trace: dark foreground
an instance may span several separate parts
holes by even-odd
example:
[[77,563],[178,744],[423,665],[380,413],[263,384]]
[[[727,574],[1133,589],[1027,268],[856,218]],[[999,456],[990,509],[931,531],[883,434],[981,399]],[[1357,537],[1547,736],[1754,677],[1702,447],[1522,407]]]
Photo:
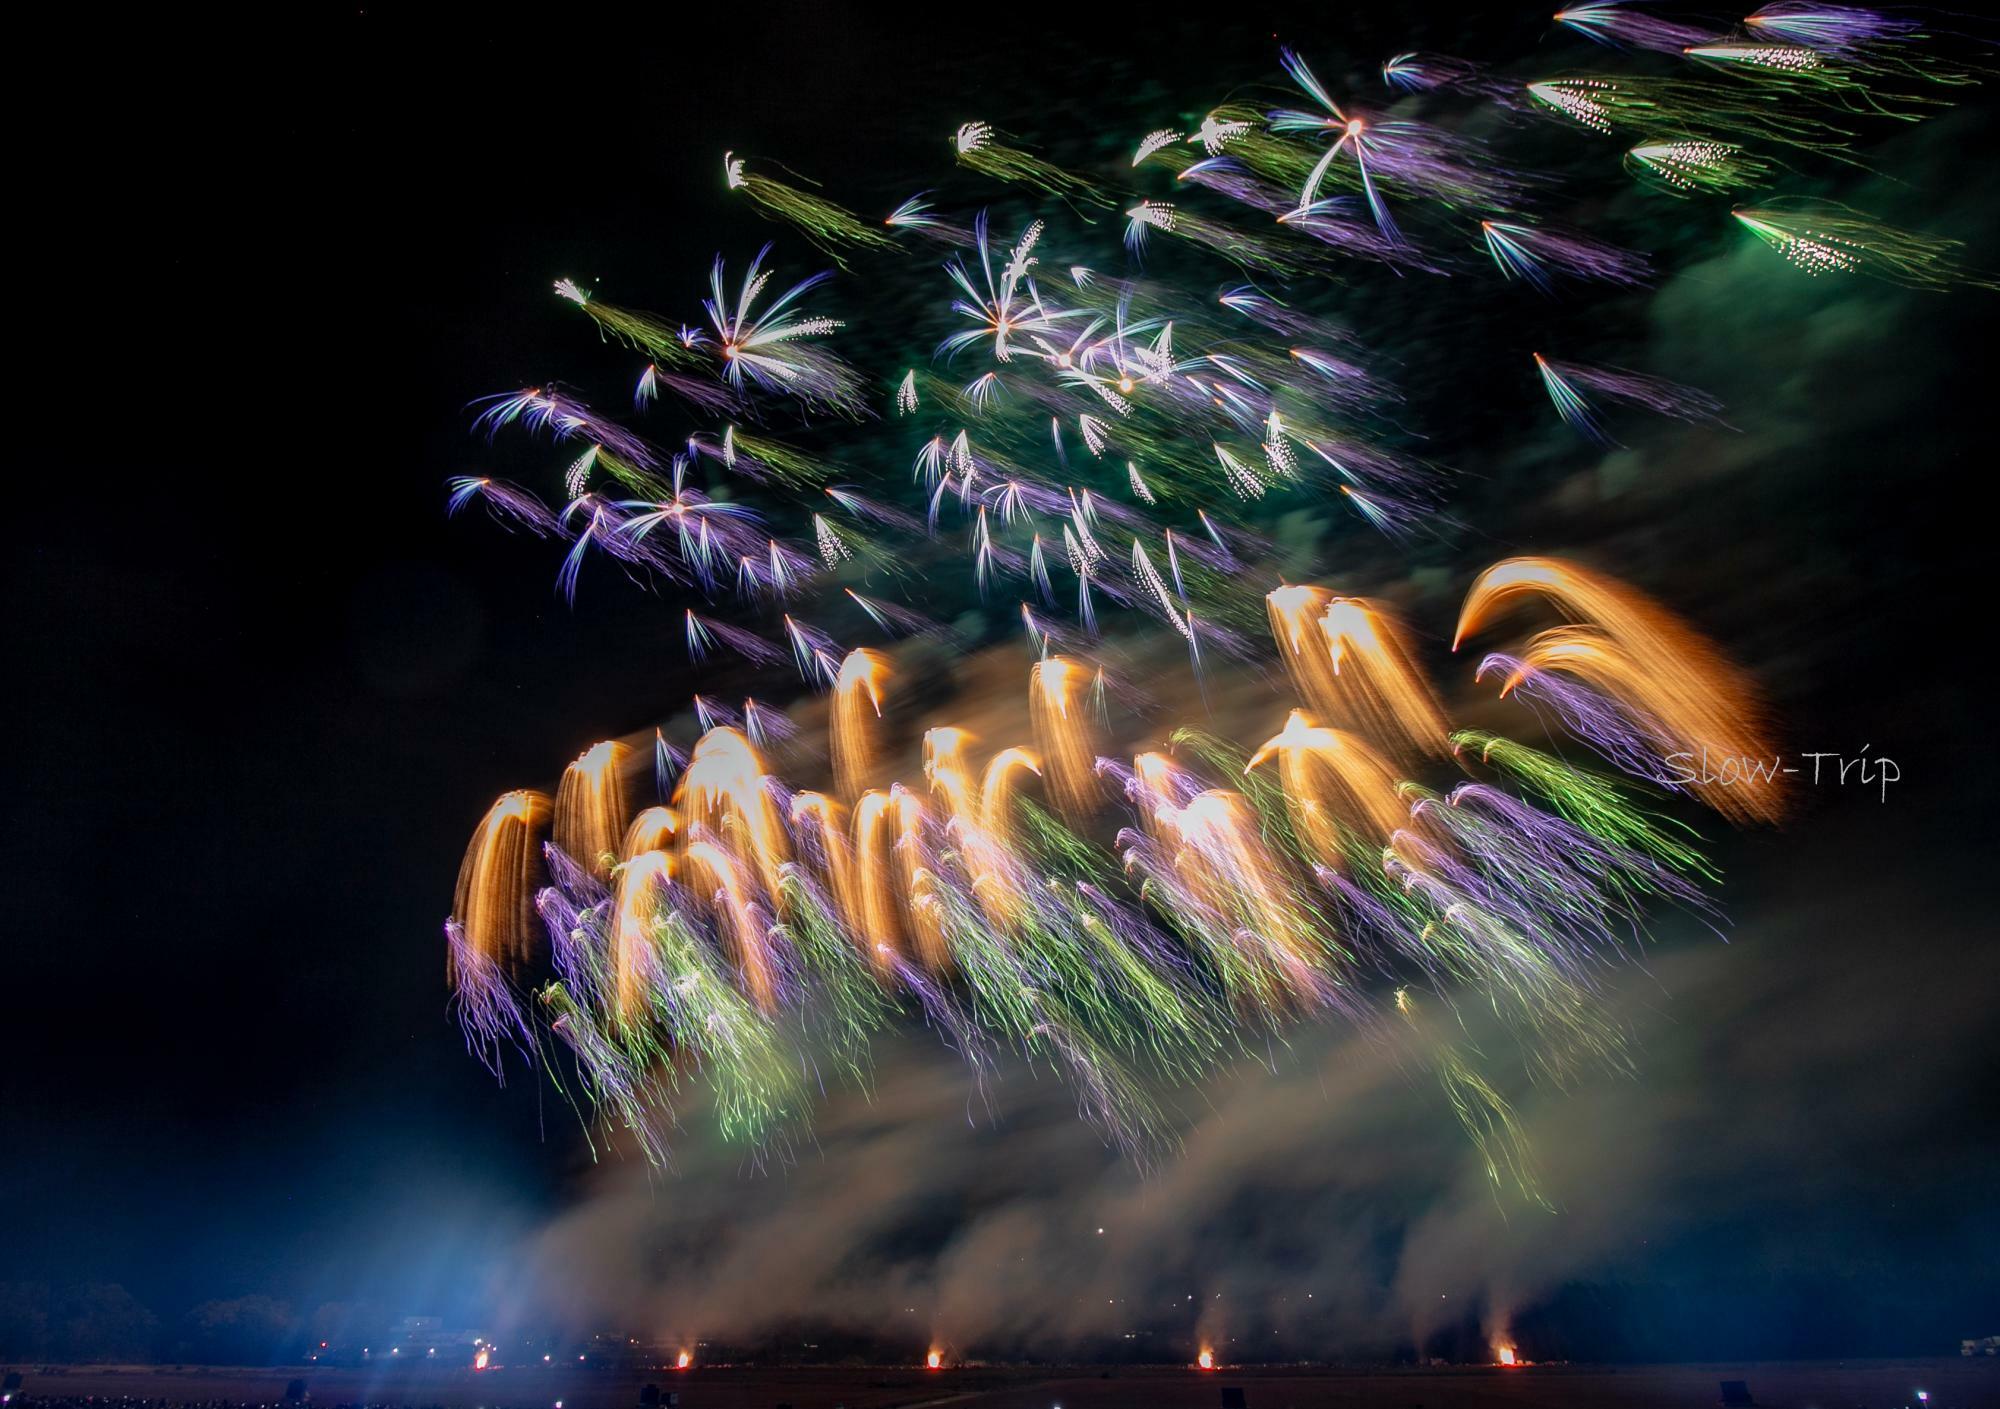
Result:
[[1718,1404],[1720,1380],[1745,1379],[1758,1406],[1781,1409],[2000,1409],[2000,1361],[1989,1359],[1918,1360],[1620,1367],[1554,1366],[1415,1369],[1245,1368],[1206,1372],[1174,1367],[970,1367],[929,1371],[888,1367],[787,1369],[699,1367],[684,1371],[590,1371],[564,1368],[414,1369],[75,1367],[57,1372],[22,1366],[24,1381],[12,1409],[118,1409],[117,1399],[150,1400],[149,1409],[220,1409],[279,1404],[290,1379],[303,1377],[317,1409],[340,1405],[441,1406],[445,1409],[591,1409],[632,1409],[647,1382],[678,1393],[681,1409],[887,1409],[941,1404],[984,1409],[1218,1409],[1224,1386],[1241,1388],[1246,1409],[1596,1409],[1635,1405],[1642,1409],[1705,1409]]

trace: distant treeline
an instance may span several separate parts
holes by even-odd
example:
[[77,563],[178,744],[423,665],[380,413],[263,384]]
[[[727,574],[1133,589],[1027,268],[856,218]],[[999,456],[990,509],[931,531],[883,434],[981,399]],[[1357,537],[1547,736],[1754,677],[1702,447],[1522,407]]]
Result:
[[203,1302],[176,1319],[163,1320],[119,1283],[54,1284],[29,1282],[0,1282],[0,1362],[277,1364],[303,1359],[310,1344],[378,1332],[387,1338],[388,1314],[344,1303],[327,1303],[307,1316],[298,1316],[288,1303],[260,1294]]

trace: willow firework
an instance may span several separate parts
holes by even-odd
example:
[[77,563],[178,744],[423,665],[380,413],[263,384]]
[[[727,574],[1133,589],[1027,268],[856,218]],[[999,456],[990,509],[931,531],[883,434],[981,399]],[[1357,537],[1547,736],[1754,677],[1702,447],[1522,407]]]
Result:
[[[621,307],[566,279],[556,291],[639,363],[635,417],[686,419],[655,435],[549,384],[487,399],[475,427],[517,437],[562,498],[482,473],[453,478],[448,500],[564,548],[557,583],[573,598],[591,561],[672,598],[661,633],[682,685],[569,765],[552,797],[516,790],[495,801],[471,838],[447,925],[448,971],[469,1046],[498,1073],[520,1052],[656,1160],[695,1082],[726,1136],[778,1156],[807,1134],[817,1085],[868,1082],[875,1036],[924,1023],[987,1085],[1008,1055],[1063,1074],[1085,1119],[1142,1165],[1174,1148],[1179,1091],[1309,1021],[1341,1022],[1425,1061],[1496,1182],[1534,1194],[1535,1162],[1506,1096],[1516,1081],[1442,1019],[1460,1001],[1489,1007],[1517,1039],[1523,1080],[1635,1062],[1602,994],[1664,907],[1713,923],[1712,871],[1682,810],[1764,825],[1786,814],[1782,787],[1688,784],[1670,765],[1685,751],[1768,756],[1774,737],[1749,675],[1647,594],[1577,561],[1512,558],[1476,576],[1452,633],[1423,593],[1333,584],[1298,523],[1333,519],[1344,562],[1422,542],[1429,577],[1462,530],[1395,363],[1371,347],[1369,316],[1458,328],[1457,290],[1479,279],[1500,299],[1625,295],[1663,275],[1617,231],[1582,231],[1555,181],[1504,158],[1535,109],[1599,133],[1629,132],[1626,165],[1652,186],[1688,198],[1769,188],[1792,162],[1844,161],[1847,128],[1873,111],[1812,84],[1611,72],[1518,85],[1470,62],[1408,52],[1381,69],[1400,106],[1377,115],[1285,50],[1277,64],[1310,106],[1270,111],[1242,100],[1160,116],[1103,161],[1058,166],[970,121],[951,138],[962,182],[1007,184],[999,216],[928,189],[877,224],[724,155],[727,184],[859,277],[813,273],[773,296],[771,247],[673,295],[688,320]],[[1965,278],[1952,243],[1761,192],[1735,219],[1798,266],[1930,287]],[[1516,341],[1495,382],[1521,386],[1528,355],[1562,419],[1600,440],[1609,406],[1639,407],[1717,436],[1718,400],[1650,373],[1545,358]],[[1772,5],[1751,19],[1758,43],[1798,49],[1796,72],[1877,74],[1929,42],[1916,31]],[[1592,1],[1556,17],[1571,35],[1733,67],[1773,68],[1633,6]],[[1532,604],[1557,619],[1472,661],[1447,653]],[[1454,719],[1481,680],[1489,686],[1478,731]],[[1611,773],[1576,768],[1550,742],[1585,745]],[[886,357],[860,331],[909,337]],[[1125,211],[1124,248],[1096,217]],[[1347,275],[1387,295],[1347,300]]]

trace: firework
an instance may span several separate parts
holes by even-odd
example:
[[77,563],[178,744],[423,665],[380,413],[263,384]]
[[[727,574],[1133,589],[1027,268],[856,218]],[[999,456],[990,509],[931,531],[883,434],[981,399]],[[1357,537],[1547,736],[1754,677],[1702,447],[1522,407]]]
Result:
[[1696,45],[1685,51],[1690,60],[1740,81],[1862,115],[1917,121],[1946,104],[1946,99],[1933,93],[1904,91],[1884,82],[1882,72],[1864,67],[1853,59],[1801,44],[1732,41]]
[[1064,201],[1074,208],[1110,206],[1113,202],[1084,179],[1029,153],[998,141],[992,125],[975,120],[961,125],[951,139],[958,163],[1001,182],[1023,184]]
[[1088,674],[1082,664],[1061,656],[1048,656],[1034,665],[1028,694],[1037,746],[1052,795],[1064,810],[1079,815],[1094,809],[1098,792],[1095,774],[1096,756],[1085,694]]
[[517,524],[544,538],[558,532],[557,519],[540,500],[529,491],[506,482],[484,477],[461,476],[449,480],[448,513],[455,515],[476,499],[485,504],[490,515],[504,526]]
[[1660,378],[1621,370],[1556,361],[1534,353],[1535,366],[1561,419],[1591,440],[1607,445],[1615,443],[1603,427],[1597,400],[1605,400],[1636,406],[1662,416],[1689,422],[1716,422],[1722,405],[1707,393]]
[[1741,143],[1756,141],[1812,150],[1841,159],[1849,131],[1827,117],[1794,111],[1786,105],[1782,88],[1749,89],[1702,81],[1620,75],[1553,79],[1527,84],[1526,93],[1536,106],[1559,114],[1604,136],[1622,130]]
[[700,616],[690,609],[685,614],[686,637],[690,658],[696,661],[705,660],[720,646],[728,649],[752,664],[771,664],[783,659],[783,652],[755,633],[716,619]]
[[1416,93],[1442,90],[1466,93],[1514,110],[1524,106],[1523,94],[1518,84],[1494,75],[1484,66],[1465,59],[1439,54],[1410,51],[1395,55],[1381,65],[1383,82],[1397,92]]
[[505,794],[493,804],[474,833],[460,868],[452,910],[462,942],[451,950],[454,982],[460,973],[524,963],[530,956],[534,927],[532,878],[539,858],[540,838],[552,815],[550,799],[536,792],[517,790]]
[[1135,168],[1157,154],[1174,151],[1186,142],[1185,135],[1172,129],[1155,129],[1142,138],[1135,151],[1131,164]]
[[1143,755],[1133,760],[1135,776],[1154,798],[1142,811],[1146,835],[1125,840],[1125,865],[1144,877],[1146,888],[1169,908],[1169,922],[1214,971],[1232,1010],[1243,1015],[1294,1012],[1315,1006],[1328,989],[1315,960],[1312,922],[1285,881],[1286,872],[1260,835],[1249,804],[1242,794],[1222,789],[1198,790],[1181,802],[1173,799],[1197,784],[1179,779],[1172,763],[1158,755]]
[[1370,128],[1366,119],[1343,112],[1299,56],[1287,49],[1280,56],[1287,73],[1325,110],[1320,113],[1285,110],[1269,115],[1273,132],[1321,132],[1334,134],[1333,142],[1314,164],[1299,187],[1296,207],[1302,215],[1315,207],[1321,186],[1336,160],[1345,152],[1351,153],[1357,177],[1382,236],[1392,241],[1398,238],[1396,227],[1369,174],[1368,159],[1373,144],[1367,139]]
[[1554,21],[1597,42],[1618,47],[1625,46],[1676,55],[1715,38],[1712,33],[1667,20],[1645,10],[1642,0],[1635,4],[1624,0],[1577,0],[1554,14]]
[[1620,702],[1570,674],[1554,670],[1540,670],[1523,658],[1495,652],[1482,659],[1475,679],[1499,678],[1503,695],[1527,706],[1543,719],[1553,721],[1567,736],[1581,741],[1615,767],[1630,775],[1664,787],[1666,769],[1663,760],[1662,733],[1651,720],[1636,716]]
[[1747,16],[1743,23],[1755,33],[1777,41],[1810,46],[1825,52],[1840,53],[1908,39],[1921,32],[1917,20],[1903,15],[1846,5],[1817,3],[1813,0],[1776,0]]
[[878,250],[894,248],[894,241],[858,216],[822,198],[770,178],[748,171],[744,160],[726,152],[724,159],[725,180],[730,190],[738,190],[769,215],[800,228],[817,247],[844,266],[843,248]]
[[1288,73],[1319,106],[1321,112],[1277,111],[1268,116],[1275,132],[1319,132],[1335,138],[1299,187],[1298,212],[1303,215],[1319,205],[1318,191],[1343,153],[1352,158],[1354,181],[1381,238],[1395,246],[1403,241],[1383,194],[1384,187],[1449,208],[1499,209],[1520,196],[1522,184],[1478,141],[1409,119],[1377,119],[1342,110],[1299,57],[1286,50],[1281,56]]
[[1378,846],[1409,821],[1407,809],[1397,791],[1397,776],[1386,761],[1357,736],[1341,730],[1316,725],[1302,710],[1291,710],[1283,728],[1253,753],[1244,768],[1246,773],[1271,757],[1277,758],[1284,797],[1291,808],[1294,829],[1328,864],[1336,864],[1346,853],[1348,835],[1359,835],[1364,845]]
[[[925,775],[936,808],[900,785],[858,796],[851,835],[830,799],[801,792],[784,809],[749,739],[724,725],[706,733],[691,755],[672,808],[650,808],[625,829],[621,864],[601,876],[579,861],[608,836],[620,756],[608,745],[589,751],[564,780],[582,817],[548,853],[555,885],[541,894],[562,977],[542,994],[595,1099],[628,1123],[656,1119],[662,1094],[644,1076],[652,1052],[677,1051],[712,1080],[725,1133],[759,1143],[788,1128],[801,1101],[782,1026],[811,984],[827,1005],[825,1030],[857,1072],[866,1035],[884,1019],[883,983],[909,996],[975,1067],[986,1062],[983,1023],[1049,1056],[1076,1086],[1083,1114],[1142,1163],[1171,1143],[1129,1065],[1137,1057],[1192,1075],[1217,1056],[1213,1023],[1168,938],[1090,881],[1048,883],[1101,866],[1088,840],[1018,794],[1017,780],[1037,778],[1061,796],[1038,750],[1000,749],[975,777],[963,729],[935,728],[925,735]],[[1170,927],[1214,973],[1231,1012],[1248,1021],[1343,1005],[1357,943],[1367,932],[1459,978],[1497,985],[1548,1040],[1551,1071],[1585,1054],[1613,1060],[1616,1043],[1591,1024],[1574,969],[1644,893],[1695,904],[1699,898],[1655,861],[1687,849],[1619,802],[1613,789],[1493,740],[1484,749],[1563,804],[1554,815],[1470,784],[1445,797],[1408,789],[1385,758],[1354,736],[1297,713],[1249,758],[1184,730],[1175,739],[1244,780],[1245,792],[1211,788],[1158,754],[1114,768],[1144,827],[1124,842],[1125,860]],[[1079,816],[1100,806],[1086,698],[1100,688],[1076,661],[1052,657],[1030,676],[1031,716],[1070,774]],[[507,798],[483,828],[469,859],[532,853],[532,829],[501,839],[512,819],[534,813]],[[1302,887],[1326,884],[1361,929],[1339,938]],[[1353,669],[1366,631],[1347,621],[1337,643]],[[869,708],[870,670],[849,666],[850,698]],[[1388,844],[1386,867],[1374,883],[1361,859]],[[1406,917],[1391,899],[1399,890],[1418,898]],[[1279,786],[1259,781],[1264,761],[1277,762]],[[1458,1082],[1484,1081],[1470,1065],[1452,1067]],[[460,973],[461,1007],[480,996]],[[655,1153],[662,1131],[639,1132]],[[600,1008],[605,1027],[583,1027]]]
[[556,796],[554,814],[554,844],[576,863],[602,881],[617,864],[627,820],[620,775],[631,750],[621,743],[609,740],[587,749],[565,770]]
[[[727,693],[674,700],[671,724],[585,751],[549,799],[521,792],[494,804],[470,844],[445,934],[456,1015],[480,1061],[542,1063],[647,1157],[664,1160],[678,1092],[699,1081],[723,1133],[762,1158],[798,1148],[820,1083],[867,1085],[873,1035],[922,1023],[962,1056],[982,1092],[1008,1052],[1063,1079],[1087,1122],[1142,1167],[1174,1147],[1170,1092],[1317,1019],[1416,1045],[1495,1180],[1533,1193],[1536,1175],[1500,1075],[1433,1005],[1489,1009],[1522,1075],[1559,1082],[1632,1062],[1603,995],[1608,967],[1636,957],[1655,906],[1713,918],[1700,887],[1715,878],[1689,829],[1632,799],[1700,800],[1732,822],[1771,822],[1785,805],[1775,781],[1707,785],[1688,756],[1771,757],[1769,730],[1746,678],[1666,610],[1616,581],[1551,559],[1502,562],[1474,582],[1454,646],[1533,599],[1559,619],[1457,667],[1606,775],[1492,734],[1452,731],[1418,617],[1280,573],[1348,559],[1351,540],[1448,527],[1445,471],[1409,449],[1425,437],[1371,342],[1322,312],[1341,254],[1389,266],[1358,270],[1347,316],[1436,321],[1422,300],[1481,298],[1454,252],[1473,228],[1503,277],[1536,286],[1647,283],[1649,260],[1561,222],[1556,180],[1511,168],[1501,148],[1521,124],[1452,114],[1455,96],[1630,133],[1629,168],[1677,195],[1744,189],[1779,170],[1767,153],[1839,159],[1850,89],[1769,79],[1745,46],[1798,48],[1797,73],[1835,71],[1877,89],[1921,36],[1827,7],[1767,6],[1741,43],[1681,28],[1635,5],[1585,2],[1558,17],[1591,37],[1731,68],[1715,80],[1615,73],[1518,86],[1466,61],[1407,53],[1382,66],[1385,84],[1414,98],[1380,117],[1338,102],[1295,53],[1279,62],[1308,100],[1298,112],[1227,102],[1194,123],[1167,115],[1115,159],[1141,193],[1122,201],[1129,254],[1174,238],[1243,270],[1222,293],[1176,280],[1177,248],[1142,269],[1086,218],[1113,205],[1089,180],[969,124],[953,139],[959,161],[1037,202],[1009,241],[916,195],[876,225],[726,157],[731,187],[841,262],[874,264],[849,307],[939,351],[852,367],[823,273],[773,296],[767,249],[734,282],[718,257],[697,328],[558,286],[608,340],[634,349],[649,428],[677,408],[700,418],[659,445],[551,385],[489,398],[474,423],[487,436],[517,425],[539,439],[546,479],[454,478],[448,501],[562,545],[562,592],[599,556],[679,608],[690,662],[727,673]],[[1962,276],[1955,247],[1776,200],[1736,216],[1795,262],[1930,287]],[[1597,437],[1616,406],[1713,422],[1717,401],[1657,377],[1536,357],[1537,371],[1563,419]],[[976,726],[910,715],[947,669],[971,673],[1009,658],[1027,670],[1028,699],[980,681]],[[947,247],[935,319],[913,312],[886,250],[914,238]],[[1257,711],[1256,747],[1176,725],[1184,645],[1203,706]],[[900,742],[920,739],[922,776],[898,775]],[[922,637],[879,655],[837,638]],[[1018,616],[1028,656],[1000,638]]]
[[655,363],[672,367],[691,368],[703,365],[701,347],[704,340],[699,330],[650,313],[623,308],[596,298],[573,280],[561,279],[554,286],[556,294],[577,306],[596,323],[602,333],[648,355]]
[[1776,176],[1776,164],[1734,143],[1697,138],[1641,142],[1630,149],[1624,158],[1627,168],[1644,181],[1676,194],[1722,193],[1764,184]]
[[1731,213],[1742,226],[1810,276],[1860,274],[1907,287],[1936,290],[1960,284],[1992,289],[2000,286],[1993,277],[1968,271],[1959,261],[1960,242],[1901,230],[1875,222],[1849,208],[1832,203],[1797,200],[1776,200],[1755,208],[1738,208]]
[[920,193],[897,207],[884,221],[885,226],[894,229],[908,229],[939,243],[952,246],[965,246],[974,242],[971,231],[935,214],[928,202],[923,199],[924,193]]
[[982,343],[990,343],[995,359],[1006,362],[1011,352],[1011,339],[1058,334],[1062,324],[1077,313],[1046,308],[1031,272],[1035,262],[1033,252],[1045,229],[1043,222],[1035,221],[1019,236],[996,280],[986,214],[981,210],[974,225],[979,280],[956,255],[946,266],[949,276],[965,297],[952,303],[953,311],[977,323],[976,327],[953,335],[940,344],[939,353],[949,356]]
[[1333,689],[1319,679],[1320,705],[1332,719],[1369,737],[1379,746],[1405,756],[1449,751],[1443,709],[1417,664],[1403,627],[1378,603],[1337,596],[1328,601],[1317,624],[1331,668]]
[[696,693],[689,699],[699,727],[704,734],[725,727],[734,727],[740,724],[740,717],[726,705]]
[[746,854],[769,888],[775,890],[779,866],[790,856],[787,839],[757,751],[744,734],[725,725],[706,730],[690,756],[675,797],[688,824],[689,835],[702,831],[714,836],[729,837]]
[[626,861],[650,851],[663,851],[669,848],[680,829],[679,818],[669,806],[655,806],[644,809],[634,816],[626,832],[621,853]]
[[815,688],[832,686],[838,678],[840,650],[829,634],[786,613],[782,618],[785,631],[801,680]]
[[1297,274],[1309,267],[1300,252],[1269,239],[1259,237],[1203,216],[1183,210],[1172,203],[1144,200],[1126,211],[1125,245],[1135,258],[1143,254],[1150,232],[1158,231],[1183,239],[1216,253],[1247,270],[1278,274]]
[[617,522],[620,544],[643,553],[658,546],[659,540],[669,540],[665,549],[679,565],[685,567],[712,597],[719,565],[753,551],[765,541],[758,514],[746,506],[716,500],[686,485],[687,458],[676,456],[671,491],[655,499],[618,501],[611,507],[623,517]]
[[793,305],[829,277],[824,273],[807,278],[757,310],[757,304],[770,278],[762,266],[772,247],[766,245],[746,270],[734,300],[725,293],[725,261],[718,255],[711,270],[711,294],[704,302],[725,379],[739,391],[754,387],[770,393],[795,397],[812,407],[857,419],[865,412],[860,380],[838,357],[813,343],[840,328],[839,320],[806,314]]
[[[1571,623],[1540,634],[1521,658],[1527,673],[1566,674],[1619,706],[1622,720],[1637,725],[1661,760],[1641,775],[1658,782],[1673,762],[1701,755],[1767,765],[1764,774],[1728,784],[1713,780],[1689,786],[1703,801],[1734,820],[1774,821],[1784,811],[1784,781],[1769,764],[1777,752],[1770,742],[1755,690],[1712,644],[1642,594],[1603,575],[1554,559],[1518,558],[1495,565],[1480,576],[1466,595],[1453,648],[1518,600],[1533,597],[1547,601]],[[1523,672],[1515,672],[1502,687],[1518,684]]]
[[1644,257],[1583,235],[1515,223],[1490,220],[1480,222],[1485,246],[1505,277],[1522,279],[1544,292],[1550,292],[1557,276],[1625,285],[1643,284],[1650,279],[1650,269]]
[[691,454],[704,460],[720,463],[729,473],[753,481],[779,484],[796,488],[818,487],[837,469],[781,441],[748,433],[731,425],[719,440],[699,435],[689,437],[686,443]]
[[614,917],[611,922],[612,1013],[621,1025],[636,1022],[652,991],[659,986],[659,976],[653,970],[652,932],[662,919],[661,908],[667,902],[665,893],[672,880],[672,859],[664,851],[650,850],[631,855],[618,869]]
[[642,437],[596,412],[559,388],[534,388],[489,397],[473,425],[491,438],[501,428],[518,422],[532,432],[548,432],[557,443],[584,443],[589,464],[601,467],[618,479],[643,490],[656,487],[653,477],[666,471],[666,459]]
[[1514,741],[1479,731],[1460,731],[1452,736],[1455,747],[1521,781],[1561,817],[1604,841],[1648,856],[1672,870],[1713,880],[1720,877],[1694,843],[1695,834],[1686,825],[1646,813],[1632,804],[1610,778],[1594,774]]
[[851,798],[860,795],[872,771],[872,734],[882,709],[882,684],[888,672],[886,662],[878,653],[865,649],[854,649],[841,663],[833,687],[833,711],[831,734],[834,769],[842,792]]

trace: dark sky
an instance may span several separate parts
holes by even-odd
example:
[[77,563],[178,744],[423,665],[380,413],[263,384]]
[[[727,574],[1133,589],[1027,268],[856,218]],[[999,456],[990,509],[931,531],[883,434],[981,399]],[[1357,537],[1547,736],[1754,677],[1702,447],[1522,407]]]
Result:
[[[546,378],[626,375],[546,291],[561,273],[693,298],[711,252],[784,236],[729,201],[715,173],[724,147],[779,156],[875,209],[945,169],[944,135],[970,115],[1071,138],[1106,121],[1105,150],[1123,149],[1156,110],[1198,109],[1274,70],[1274,33],[1369,64],[1403,46],[1527,55],[1546,42],[1543,20],[1374,19],[1321,37],[1278,20],[1206,29],[1037,17],[966,32],[823,7],[662,23],[533,15],[429,27],[390,13],[334,11],[236,28],[197,21],[81,38],[88,76],[31,154],[48,251],[20,273],[51,322],[15,417],[55,443],[18,458],[5,566],[15,766],[5,800],[7,1052],[0,1094],[6,1278],[121,1282],[169,1320],[198,1300],[257,1292],[478,1318],[537,1230],[576,1202],[587,1156],[571,1113],[525,1081],[497,1091],[448,1020],[439,929],[467,831],[496,792],[547,780],[580,743],[647,724],[681,690],[661,602],[608,584],[571,613],[553,593],[554,555],[443,514],[441,481],[482,463],[462,408],[472,397]],[[1896,1349],[2000,1330],[2000,1285],[1967,1240],[1993,1231],[1995,1142],[1976,1111],[1996,1072],[1992,1024],[1962,1015],[1967,985],[1992,997],[1990,711],[1974,572],[1989,556],[1990,411],[1972,378],[1994,294],[1895,300],[1874,329],[1799,314],[1738,359],[1753,397],[1817,340],[1795,407],[1866,401],[1838,442],[1764,425],[1781,461],[1714,478],[1679,465],[1681,493],[1572,522],[1682,563],[1660,586],[1768,674],[1802,746],[1895,752],[1909,780],[1881,807],[1819,797],[1791,834],[1722,842],[1763,1005],[1676,1016],[1758,1049],[1797,1022],[1846,1023],[1849,1001],[1912,1015],[1909,1049],[1872,1014],[1859,1050],[1812,1071],[1909,1083],[1908,1116],[1827,1147],[1844,1172],[1772,1222],[1770,1173],[1814,1162],[1808,1121],[1793,1162],[1717,1160],[1743,1188],[1696,1199],[1659,1248],[1556,1274],[1549,1315],[1585,1336],[1591,1287],[1624,1286],[1657,1312],[1694,1286],[1722,1290],[1689,1334],[1722,1336],[1735,1306],[1823,1294],[1861,1318],[1872,1287],[1894,1286]],[[1913,211],[1944,211],[1969,238],[1996,229],[1989,124],[1975,115],[1938,142],[1889,150],[1914,169]],[[1862,975],[1823,1004],[1772,975]],[[1656,311],[1658,346],[1686,346],[1700,314]],[[1465,407],[1461,435],[1506,416]],[[1533,544],[1531,513],[1497,532]],[[1932,1002],[1954,1020],[1922,1032]],[[1732,1139],[1726,1110],[1704,1136]]]

